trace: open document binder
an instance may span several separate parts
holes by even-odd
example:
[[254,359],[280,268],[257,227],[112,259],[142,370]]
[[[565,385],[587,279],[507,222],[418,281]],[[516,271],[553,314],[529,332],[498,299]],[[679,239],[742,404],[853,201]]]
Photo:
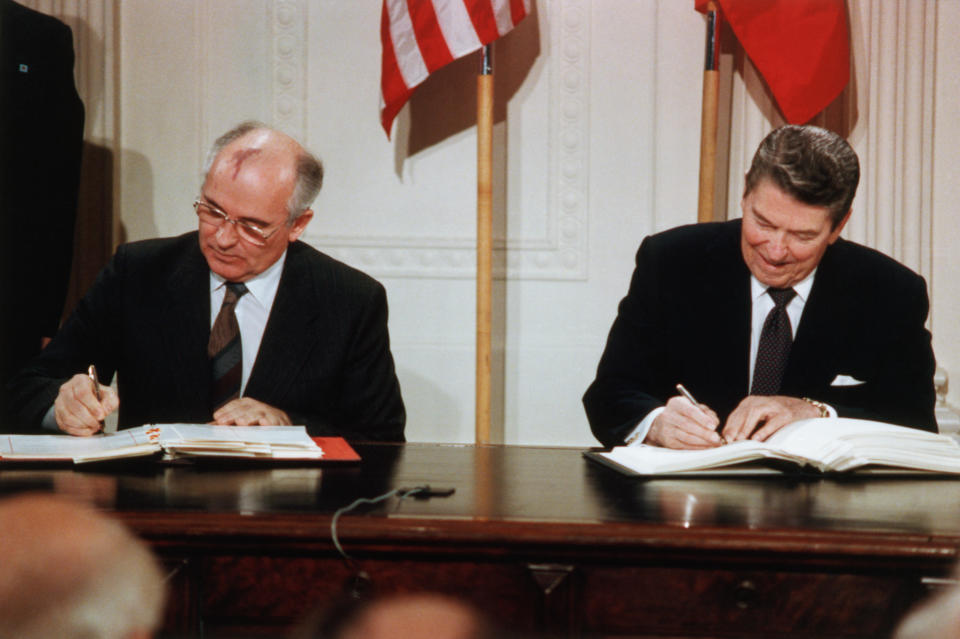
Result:
[[211,457],[282,460],[320,460],[325,458],[324,449],[308,436],[303,426],[261,426],[241,427],[200,424],[159,424],[127,429],[115,433],[83,437],[64,435],[0,435],[0,464],[9,461],[71,461],[77,463],[160,454],[169,459],[189,457]]
[[794,471],[818,473],[873,472],[906,472],[960,474],[960,444],[952,437],[880,422],[845,418],[815,418],[790,423],[763,442],[744,440],[714,448],[699,450],[676,450],[644,445],[616,447],[606,452],[586,452],[587,457],[631,476],[667,476],[719,474],[723,475],[780,473]]

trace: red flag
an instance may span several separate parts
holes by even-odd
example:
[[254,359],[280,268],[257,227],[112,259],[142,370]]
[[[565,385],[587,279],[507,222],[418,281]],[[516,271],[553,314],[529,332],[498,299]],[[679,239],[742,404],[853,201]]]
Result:
[[[832,102],[846,86],[849,80],[850,50],[847,17],[844,0],[715,0],[747,54],[768,85],[785,119],[790,123],[801,124],[809,121]],[[706,11],[707,0],[694,0],[697,11]]]
[[413,90],[433,72],[452,61],[477,50],[509,32],[530,10],[530,0],[383,0],[381,23],[382,59],[381,90],[381,122],[389,138],[392,121],[411,95]]

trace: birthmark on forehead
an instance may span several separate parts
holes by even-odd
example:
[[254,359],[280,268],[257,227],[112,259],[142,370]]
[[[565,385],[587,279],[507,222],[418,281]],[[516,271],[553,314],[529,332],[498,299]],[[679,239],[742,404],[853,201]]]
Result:
[[247,148],[236,151],[231,157],[230,160],[233,166],[233,179],[236,180],[240,171],[241,171],[243,164],[251,157],[261,153],[261,150],[256,148]]

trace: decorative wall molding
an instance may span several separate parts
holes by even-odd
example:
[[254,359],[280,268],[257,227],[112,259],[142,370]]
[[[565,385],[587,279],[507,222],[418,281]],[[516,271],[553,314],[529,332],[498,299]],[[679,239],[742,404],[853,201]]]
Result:
[[[214,5],[196,3],[193,8],[194,30],[195,36],[192,43],[196,48],[198,62],[197,67],[195,92],[197,97],[197,106],[194,124],[197,134],[195,139],[196,145],[196,158],[195,167],[205,167],[206,158],[215,135],[211,131],[209,108],[215,98],[210,89],[210,80],[216,72],[216,68],[212,68],[212,58],[210,54],[211,30],[216,20],[211,14]],[[198,170],[198,175],[202,173]]]
[[297,139],[304,139],[306,131],[307,105],[306,80],[308,71],[307,43],[308,6],[305,0],[284,0],[271,3],[273,47],[273,123]]
[[[549,121],[548,138],[540,148],[547,154],[547,194],[545,211],[508,210],[505,214],[542,216],[541,234],[495,239],[494,272],[498,278],[552,280],[582,280],[587,276],[589,148],[589,96],[590,4],[584,0],[555,0],[551,8],[546,1],[540,9],[541,38],[550,42],[541,49],[551,52],[537,62],[548,67]],[[476,269],[476,246],[474,237],[432,237],[428,235],[357,235],[335,234],[308,227],[305,238],[335,256],[377,276],[390,277],[474,278]],[[282,33],[276,40],[284,45],[275,47],[274,84],[277,121],[283,123],[288,102],[302,105],[305,94],[296,84],[307,79],[305,42],[281,29],[284,7],[278,7],[275,29]],[[519,170],[506,157],[506,171],[495,172],[495,180],[506,180],[506,172]],[[301,10],[302,2],[286,2],[279,5],[292,5],[290,13]],[[309,109],[304,109],[302,128],[306,131]],[[524,175],[522,180],[537,180],[536,175]],[[301,116],[295,112],[289,118],[295,120]],[[559,17],[551,20],[543,19],[547,15]],[[525,153],[535,147],[527,145]]]

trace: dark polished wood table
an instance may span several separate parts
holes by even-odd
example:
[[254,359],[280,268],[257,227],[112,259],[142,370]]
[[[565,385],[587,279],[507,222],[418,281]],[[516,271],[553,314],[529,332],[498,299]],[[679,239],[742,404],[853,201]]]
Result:
[[[118,516],[151,544],[172,572],[167,636],[281,636],[296,618],[340,599],[358,569],[368,573],[376,594],[429,589],[462,596],[489,612],[498,623],[522,633],[572,637],[883,637],[908,608],[929,591],[929,584],[950,575],[960,547],[960,480],[941,478],[810,479],[801,477],[720,479],[630,479],[583,458],[579,449],[502,446],[402,445],[356,445],[362,464],[318,467],[174,466],[131,460],[121,466],[82,469],[0,469],[0,496],[34,489],[74,495]],[[333,512],[357,499],[423,485],[456,488],[453,496],[425,499],[392,497],[374,505],[364,505],[338,519],[338,539],[354,563],[341,559],[330,535]]]

